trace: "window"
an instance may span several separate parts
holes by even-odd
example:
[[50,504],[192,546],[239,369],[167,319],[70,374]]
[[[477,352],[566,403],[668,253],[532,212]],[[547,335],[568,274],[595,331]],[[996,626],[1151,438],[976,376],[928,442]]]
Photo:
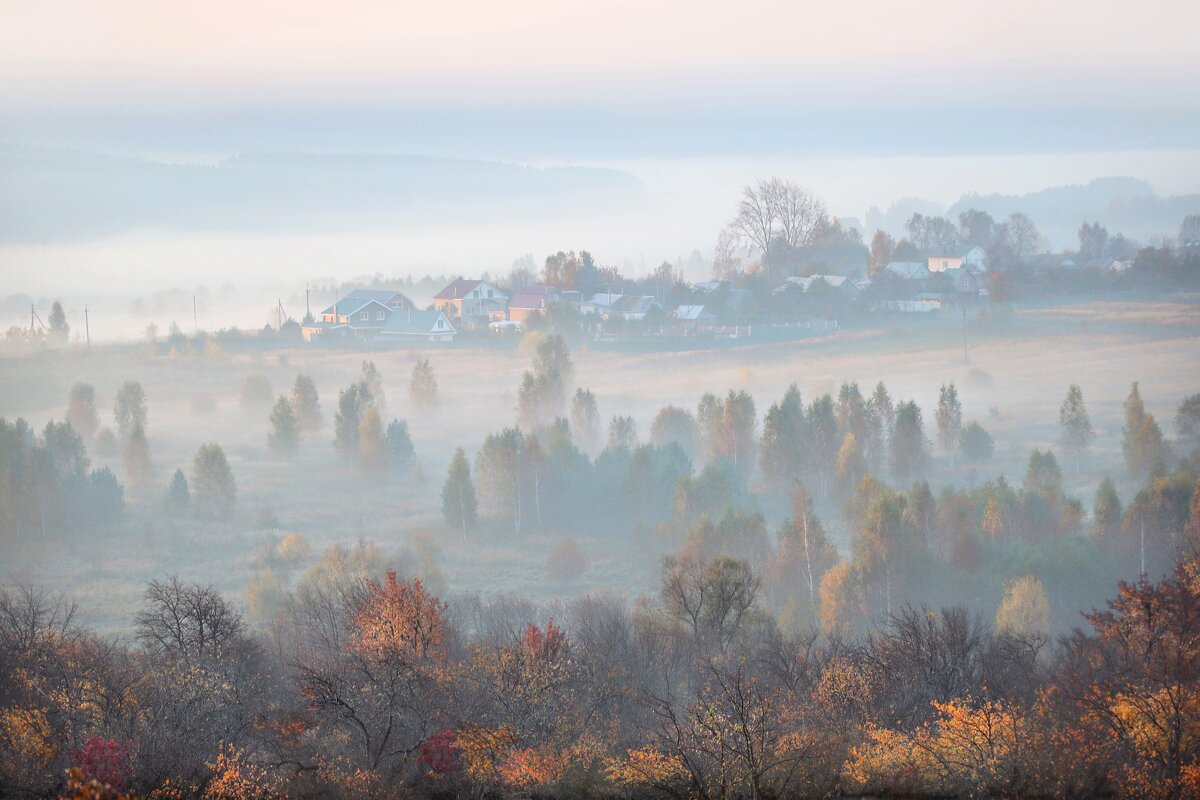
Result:
[[385,312],[383,311],[378,311],[376,315],[376,319],[380,321],[384,320],[385,318]]
[[942,265],[944,270],[949,268],[949,264],[948,260],[943,260]]
[[364,321],[368,320],[369,318],[369,312],[363,311],[360,315],[360,319]]

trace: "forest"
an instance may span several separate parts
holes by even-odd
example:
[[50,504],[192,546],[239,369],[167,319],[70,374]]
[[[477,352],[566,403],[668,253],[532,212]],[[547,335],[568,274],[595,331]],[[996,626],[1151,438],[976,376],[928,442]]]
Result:
[[[1080,385],[1063,386],[1050,440],[1021,454],[997,444],[998,413],[972,418],[954,380],[933,388],[927,407],[877,381],[803,394],[793,381],[763,409],[744,388],[704,393],[690,403],[604,418],[580,371],[590,354],[559,337],[534,332],[522,344],[513,419],[434,459],[424,430],[442,430],[458,416],[450,375],[418,352],[402,399],[374,360],[362,360],[329,402],[311,376],[282,363],[277,372],[296,376],[289,392],[276,395],[262,373],[242,380],[237,425],[264,431],[255,457],[286,477],[319,468],[327,481],[361,482],[369,493],[419,495],[439,518],[405,545],[342,536],[321,550],[320,527],[291,526],[245,507],[245,454],[206,440],[174,471],[152,449],[149,393],[137,379],[114,383],[111,426],[92,383],[72,384],[59,418],[36,430],[23,419],[0,420],[0,515],[6,546],[89,535],[122,547],[139,523],[182,529],[262,528],[240,598],[182,569],[150,578],[115,628],[95,630],[73,594],[7,578],[0,601],[0,792],[26,797],[560,797],[795,798],[845,796],[1191,797],[1200,786],[1200,397],[1184,396],[1161,425],[1133,382],[1120,402],[1115,448],[1105,446]],[[651,560],[641,589],[578,590],[535,601],[520,592],[453,591],[437,565],[439,546],[471,552],[491,539],[517,547],[552,532],[543,581],[579,587],[597,550]],[[1074,496],[1081,475],[1098,476],[1092,497]],[[213,398],[200,394],[192,411],[211,420]],[[1011,481],[995,463],[1002,456],[1019,470]],[[337,501],[313,487],[319,506]]]

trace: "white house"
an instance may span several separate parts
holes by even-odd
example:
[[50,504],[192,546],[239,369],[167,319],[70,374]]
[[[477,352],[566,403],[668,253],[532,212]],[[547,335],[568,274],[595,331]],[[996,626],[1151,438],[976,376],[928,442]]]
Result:
[[379,332],[380,339],[399,340],[422,340],[432,342],[452,342],[457,331],[442,311],[409,309],[393,313]]

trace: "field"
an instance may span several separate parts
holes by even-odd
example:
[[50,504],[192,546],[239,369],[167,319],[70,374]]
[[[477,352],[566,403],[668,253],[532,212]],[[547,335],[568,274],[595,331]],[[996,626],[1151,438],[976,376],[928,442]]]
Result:
[[[109,535],[76,530],[55,543],[23,541],[0,558],[0,584],[33,583],[68,592],[81,602],[84,621],[106,631],[124,630],[147,579],[170,574],[214,584],[232,597],[242,597],[259,549],[291,531],[303,533],[318,553],[330,545],[370,540],[424,574],[438,589],[456,593],[517,593],[544,603],[605,589],[632,596],[655,590],[658,548],[651,535],[627,541],[579,541],[591,564],[581,579],[564,584],[546,580],[545,557],[561,537],[551,532],[519,535],[484,524],[467,539],[447,531],[440,517],[440,491],[450,457],[457,446],[472,456],[486,434],[514,423],[517,385],[530,360],[527,348],[473,349],[465,347],[350,351],[299,348],[265,353],[186,356],[151,354],[145,345],[58,350],[32,356],[0,358],[0,417],[25,417],[36,428],[64,414],[69,387],[79,380],[94,384],[103,424],[111,425],[112,396],[124,379],[141,380],[149,400],[149,439],[156,475],[152,490],[128,496],[128,521]],[[1003,473],[1019,484],[1031,448],[1053,446],[1058,432],[1058,407],[1069,383],[1081,384],[1098,436],[1093,459],[1077,477],[1068,470],[1068,491],[1090,507],[1095,485],[1109,472],[1128,496],[1119,454],[1122,404],[1132,381],[1139,381],[1148,406],[1167,430],[1181,397],[1200,390],[1200,315],[1190,298],[1151,302],[1087,303],[1021,312],[971,325],[965,352],[960,320],[904,320],[803,340],[667,352],[644,348],[574,347],[575,383],[596,392],[602,418],[631,413],[644,439],[656,411],[668,402],[693,409],[702,392],[744,388],[754,396],[759,416],[795,381],[807,401],[850,380],[867,390],[882,379],[894,397],[918,400],[931,438],[938,387],[953,380],[960,388],[965,421],[979,420],[997,440],[994,460],[974,470],[953,470],[946,458],[937,457],[930,483],[971,484]],[[364,359],[374,360],[384,378],[388,415],[408,420],[420,466],[404,479],[376,481],[338,463],[330,443],[337,391],[355,380]],[[212,440],[226,448],[238,485],[238,515],[232,524],[165,519],[155,511],[172,471],[187,467],[198,445]],[[266,452],[268,406],[243,407],[238,394],[247,375],[265,375],[276,393],[288,391],[298,373],[311,374],[320,392],[326,428],[302,444],[299,456],[285,464]],[[414,410],[408,396],[409,375],[418,356],[430,359],[440,384],[441,407],[423,414]],[[847,548],[848,538],[833,506],[821,511],[839,547]],[[786,512],[766,502],[763,508],[773,526]],[[195,410],[197,396],[211,398],[215,408]],[[119,455],[110,466],[121,476]]]

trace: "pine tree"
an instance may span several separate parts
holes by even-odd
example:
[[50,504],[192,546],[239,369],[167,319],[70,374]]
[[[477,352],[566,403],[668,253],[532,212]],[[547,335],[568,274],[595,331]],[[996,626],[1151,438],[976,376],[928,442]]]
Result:
[[296,415],[290,402],[286,396],[280,395],[277,400],[270,416],[271,430],[268,435],[268,446],[271,452],[277,455],[290,455],[296,452],[299,442],[299,428]]
[[334,446],[339,454],[348,459],[356,458],[359,452],[360,428],[364,412],[372,405],[372,397],[365,383],[361,382],[351,385],[339,393],[338,402],[338,410],[335,416],[335,431]]
[[1096,436],[1085,405],[1081,389],[1078,385],[1072,384],[1060,408],[1061,442],[1065,454],[1074,462],[1076,475],[1080,472],[1080,464],[1082,457]]
[[391,469],[402,472],[411,466],[414,458],[414,447],[409,434],[408,426],[406,421],[393,419],[389,424],[385,433],[388,465]]
[[63,343],[67,341],[69,337],[69,328],[62,305],[58,300],[54,300],[48,320],[49,333],[51,340],[59,343]]
[[895,426],[891,450],[892,468],[893,475],[906,486],[923,474],[928,458],[928,442],[925,436],[920,408],[911,400],[897,405]]
[[167,491],[166,506],[168,511],[175,514],[183,513],[188,507],[190,500],[190,494],[187,481],[182,469],[177,468],[173,475]]
[[453,528],[460,529],[465,539],[468,529],[475,523],[477,512],[477,500],[470,473],[470,466],[462,448],[458,448],[451,463],[442,493],[442,505],[444,520]]

